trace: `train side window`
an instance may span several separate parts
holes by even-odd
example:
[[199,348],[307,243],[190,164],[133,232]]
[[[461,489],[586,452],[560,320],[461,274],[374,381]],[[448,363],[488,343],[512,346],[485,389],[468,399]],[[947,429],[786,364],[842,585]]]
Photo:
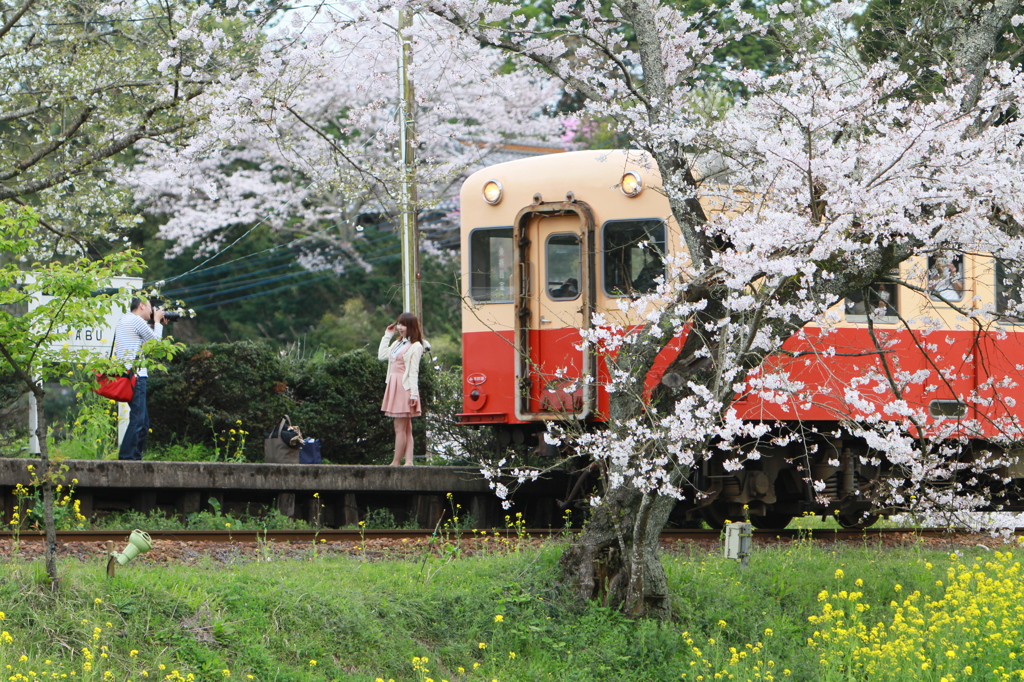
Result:
[[550,235],[547,240],[546,251],[546,287],[549,297],[553,300],[572,300],[579,297],[580,289],[582,258],[581,245],[579,235],[570,233],[559,233]]
[[513,249],[513,231],[511,227],[500,227],[496,228],[479,228],[472,231],[469,238],[470,296],[473,301],[490,303],[511,302],[512,298],[511,285],[514,258]]
[[948,302],[953,303],[962,300],[964,293],[964,260],[961,254],[942,253],[928,257],[928,289],[931,300]]
[[995,278],[996,312],[1002,321],[1019,324],[1024,323],[1024,297],[1024,274],[1016,263],[997,258],[995,258]]
[[884,323],[894,323],[898,321],[898,304],[897,285],[893,283],[875,283],[868,288],[868,301],[864,297],[863,292],[859,291],[848,296],[845,300],[845,314],[847,321],[867,321],[868,313],[874,312],[873,321]]
[[640,219],[636,220],[617,220],[604,223],[602,239],[603,256],[604,289],[607,296],[626,296],[653,292],[657,286],[656,278],[665,276],[664,256],[666,249],[666,230],[664,221],[657,219]]

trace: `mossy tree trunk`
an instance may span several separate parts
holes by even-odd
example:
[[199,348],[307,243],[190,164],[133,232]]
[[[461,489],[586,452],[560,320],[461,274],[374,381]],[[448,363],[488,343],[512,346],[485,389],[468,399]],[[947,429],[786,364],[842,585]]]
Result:
[[41,471],[37,472],[38,485],[41,489],[44,509],[45,553],[44,557],[46,572],[51,582],[51,587],[56,590],[59,586],[59,581],[56,560],[56,533],[54,513],[54,477],[50,469],[51,465],[46,437],[47,431],[44,410],[44,404],[45,392],[41,384],[32,382],[32,390],[36,405],[36,422],[37,426],[35,434],[39,443],[40,453],[40,467]]
[[51,464],[46,440],[47,430],[44,408],[45,391],[42,384],[26,371],[6,346],[0,343],[0,353],[14,373],[24,384],[35,400],[36,418],[36,429],[34,434],[37,438],[40,446],[40,469],[30,477],[42,492],[44,517],[45,549],[44,558],[46,571],[53,589],[59,588],[59,579],[56,562],[56,534],[54,514],[54,477],[50,470]]

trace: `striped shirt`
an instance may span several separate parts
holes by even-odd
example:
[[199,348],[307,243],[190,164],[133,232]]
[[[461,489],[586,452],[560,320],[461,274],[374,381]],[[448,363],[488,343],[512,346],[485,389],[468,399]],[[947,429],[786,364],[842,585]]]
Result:
[[[131,311],[121,317],[115,328],[115,342],[114,355],[119,359],[125,360],[127,364],[131,364],[138,354],[138,350],[145,341],[162,338],[163,325],[155,324],[152,328],[139,316]],[[138,377],[148,377],[147,368],[141,368],[136,371]]]

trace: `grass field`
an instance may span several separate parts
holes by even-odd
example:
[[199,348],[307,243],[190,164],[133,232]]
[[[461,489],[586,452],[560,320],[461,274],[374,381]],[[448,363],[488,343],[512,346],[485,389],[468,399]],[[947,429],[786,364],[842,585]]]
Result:
[[1024,602],[1017,551],[974,549],[959,554],[918,544],[894,549],[866,546],[823,547],[807,543],[757,548],[748,570],[707,551],[675,551],[664,554],[676,615],[669,623],[631,621],[596,603],[574,604],[559,586],[557,560],[563,546],[553,542],[539,549],[508,545],[504,550],[469,557],[435,551],[410,559],[378,561],[320,556],[312,550],[306,560],[283,560],[269,552],[261,561],[221,562],[203,558],[195,565],[154,565],[143,556],[107,580],[102,562],[62,561],[62,590],[54,595],[43,583],[41,565],[7,557],[0,565],[0,669],[11,682],[51,679],[115,682],[151,680],[373,681],[681,680],[969,680],[1020,679]]

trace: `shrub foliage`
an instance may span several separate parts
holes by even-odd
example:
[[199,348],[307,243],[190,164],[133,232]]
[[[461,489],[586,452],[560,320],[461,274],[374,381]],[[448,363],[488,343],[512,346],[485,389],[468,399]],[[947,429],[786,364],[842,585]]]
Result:
[[[167,444],[180,443],[214,444],[214,439],[240,426],[249,432],[244,451],[248,461],[263,461],[263,437],[287,414],[306,436],[321,438],[323,460],[339,464],[368,464],[390,459],[394,439],[392,422],[379,411],[385,383],[386,366],[363,349],[335,356],[300,359],[282,357],[272,346],[258,342],[245,341],[233,343],[192,345],[168,364],[167,372],[152,375],[148,402],[153,429],[150,442]],[[434,370],[426,361],[421,368],[421,395],[428,410],[433,396]],[[424,420],[415,420],[418,455],[424,451]]]

